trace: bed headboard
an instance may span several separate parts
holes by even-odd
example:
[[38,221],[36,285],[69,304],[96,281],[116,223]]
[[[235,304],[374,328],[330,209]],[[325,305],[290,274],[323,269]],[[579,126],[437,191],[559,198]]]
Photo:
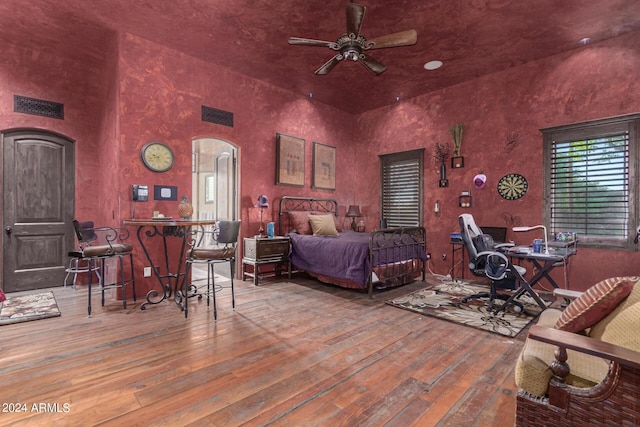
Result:
[[291,230],[287,213],[294,211],[323,212],[329,213],[338,216],[338,202],[334,199],[308,198],[299,197],[285,196],[280,200],[279,207],[279,235],[284,235]]

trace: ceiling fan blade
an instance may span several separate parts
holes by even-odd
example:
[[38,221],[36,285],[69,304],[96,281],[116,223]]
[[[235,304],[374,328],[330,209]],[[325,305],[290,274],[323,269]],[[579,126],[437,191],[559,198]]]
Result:
[[361,54],[359,62],[366,68],[375,76],[379,75],[386,71],[387,67],[369,56],[365,54]]
[[356,37],[359,35],[363,20],[366,11],[366,7],[353,3],[348,3],[346,6],[347,30],[347,35],[353,33]]
[[395,47],[412,45],[417,42],[417,34],[416,30],[412,29],[413,30],[408,30],[371,39],[367,41],[367,49],[374,49]]
[[295,37],[290,37],[287,42],[292,45],[296,45],[317,46],[330,47],[336,43],[334,42],[325,41],[319,40],[311,39]]
[[329,73],[340,61],[343,58],[341,54],[337,54],[323,65],[315,71],[315,74],[320,75],[325,75]]

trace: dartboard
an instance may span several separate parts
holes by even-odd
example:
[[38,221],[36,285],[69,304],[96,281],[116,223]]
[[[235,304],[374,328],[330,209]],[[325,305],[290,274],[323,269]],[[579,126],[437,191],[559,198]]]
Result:
[[500,179],[497,185],[497,189],[499,194],[505,199],[510,200],[514,200],[518,199],[522,197],[526,194],[528,187],[528,183],[525,177],[521,175],[517,174],[507,174]]

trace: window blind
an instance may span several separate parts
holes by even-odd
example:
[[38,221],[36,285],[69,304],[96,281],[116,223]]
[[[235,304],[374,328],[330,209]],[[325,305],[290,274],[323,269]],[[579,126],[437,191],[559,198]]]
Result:
[[579,236],[600,237],[608,239],[627,239],[629,235],[630,190],[629,185],[629,132],[624,131],[591,138],[579,138],[552,142],[551,151],[550,186],[550,222],[552,231],[575,231]]
[[380,156],[381,162],[381,218],[387,220],[387,227],[414,226],[422,224],[423,188],[423,165],[424,149],[403,152]]

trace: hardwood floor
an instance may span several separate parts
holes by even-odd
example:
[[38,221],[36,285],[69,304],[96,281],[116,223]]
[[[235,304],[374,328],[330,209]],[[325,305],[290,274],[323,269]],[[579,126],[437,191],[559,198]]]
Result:
[[[172,301],[141,311],[140,300],[123,311],[120,301],[108,301],[106,307],[100,307],[98,294],[94,294],[92,318],[86,317],[86,289],[52,288],[63,316],[1,327],[0,367],[0,425],[121,426],[141,425],[194,426],[498,426],[513,425],[516,387],[513,376],[514,365],[524,341],[523,332],[515,340],[385,305],[384,301],[426,286],[422,281],[377,294],[371,300],[365,294],[324,285],[303,276],[288,282],[265,281],[255,288],[251,282],[236,281],[236,312],[232,311],[228,288],[218,294],[218,319],[215,323],[205,301],[191,301],[188,320]],[[14,411],[17,403],[24,412]]]

